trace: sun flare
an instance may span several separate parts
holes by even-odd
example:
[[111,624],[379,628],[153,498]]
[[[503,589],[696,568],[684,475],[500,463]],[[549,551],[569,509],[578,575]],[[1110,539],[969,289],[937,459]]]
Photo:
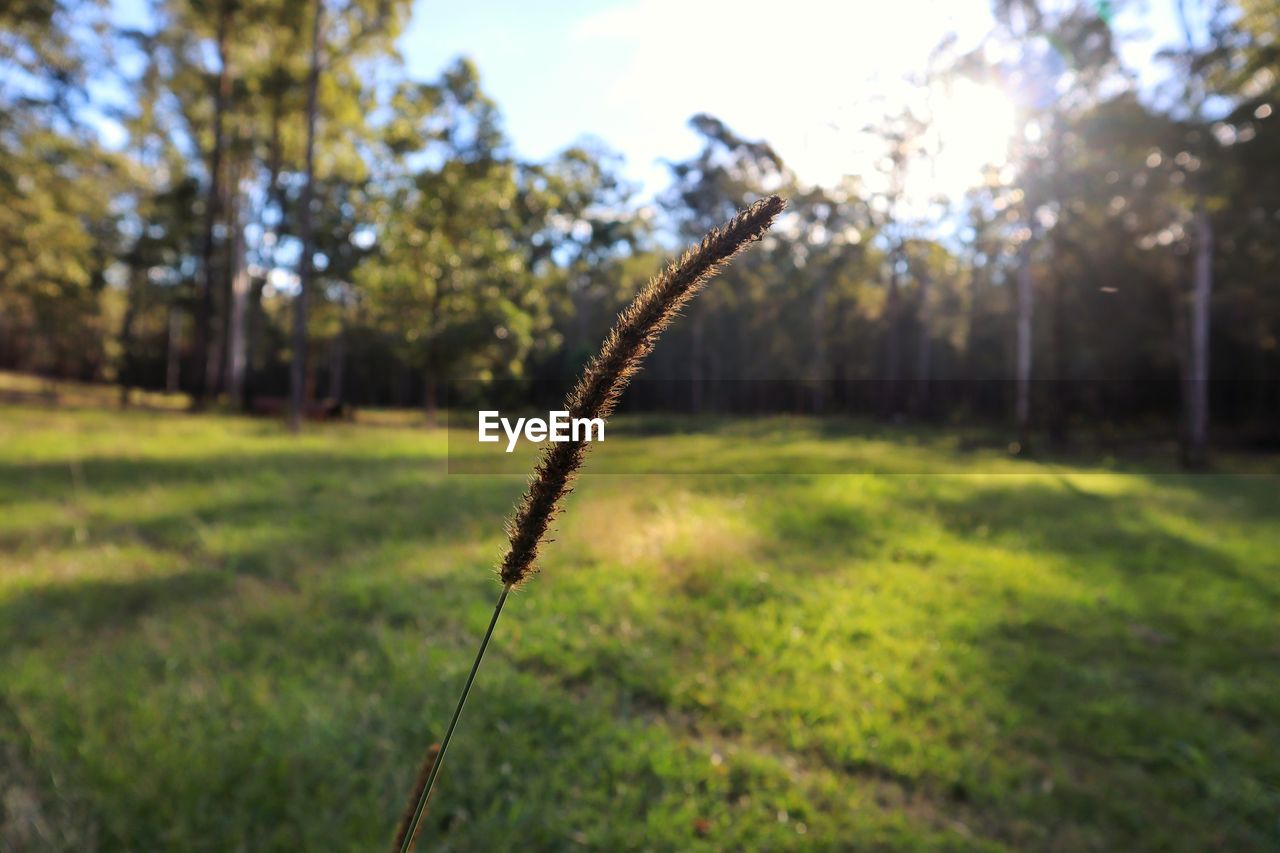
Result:
[[879,118],[907,109],[926,125],[908,169],[903,201],[910,209],[922,209],[938,198],[955,201],[981,182],[984,166],[1005,166],[1009,157],[1009,147],[1019,129],[1015,104],[1000,88],[960,79],[930,91],[904,89],[884,96],[873,109],[863,102],[852,102],[828,111],[828,118],[818,126],[810,126],[796,145],[780,148],[802,181],[833,186],[844,176],[855,176],[873,192],[883,190],[888,177],[883,173],[886,144]]
[[1008,158],[1010,144],[1017,130],[1016,107],[1005,94],[994,87],[963,80],[934,93],[930,105],[931,122],[926,147],[929,153],[918,165],[909,183],[909,194],[918,198],[944,197],[955,200],[979,182],[984,166],[1002,166]]

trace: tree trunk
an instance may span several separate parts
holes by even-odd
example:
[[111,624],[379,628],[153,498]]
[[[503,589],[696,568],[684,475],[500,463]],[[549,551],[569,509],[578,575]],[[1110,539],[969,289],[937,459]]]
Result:
[[428,369],[425,373],[423,389],[424,395],[423,406],[426,427],[431,428],[436,427],[438,410],[437,405],[437,390],[434,374]]
[[1212,285],[1213,235],[1211,222],[1201,203],[1195,211],[1197,238],[1191,306],[1190,341],[1190,372],[1187,425],[1188,431],[1186,462],[1194,466],[1203,465],[1207,460],[1209,408],[1208,388],[1209,380],[1210,302]]
[[[1190,312],[1190,348],[1187,380],[1186,417],[1187,439],[1182,460],[1186,466],[1202,466],[1207,462],[1209,409],[1208,387],[1209,383],[1210,305],[1212,290],[1213,233],[1211,221],[1205,208],[1203,185],[1198,185],[1193,213],[1197,242],[1194,260]],[[1196,68],[1194,61],[1189,61],[1187,71],[1185,97],[1194,121],[1204,133],[1209,126],[1203,114],[1207,93],[1204,71]],[[1180,0],[1175,8],[1182,28],[1188,57],[1194,56],[1197,50],[1187,4]],[[1207,48],[1214,50],[1221,48],[1221,43],[1210,32],[1212,42]]]
[[205,367],[205,394],[208,399],[216,400],[222,389],[224,357],[224,344],[223,331],[225,327],[226,298],[224,279],[223,287],[219,287],[212,302],[209,343],[206,350]]
[[1016,362],[1016,413],[1017,439],[1019,452],[1026,453],[1029,447],[1031,406],[1030,405],[1032,354],[1033,291],[1032,268],[1032,238],[1030,233],[1021,247],[1017,283]]
[[814,341],[814,369],[815,379],[812,391],[811,404],[814,414],[822,414],[826,407],[826,400],[830,378],[828,345],[826,333],[828,305],[827,300],[828,281],[833,270],[827,270],[825,274],[820,274],[815,282],[814,299],[812,310],[812,330]]
[[980,380],[977,342],[979,325],[982,316],[981,303],[981,293],[982,285],[975,257],[969,275],[969,297],[964,357],[966,380],[966,397],[970,417],[977,417],[981,407]]
[[[1049,350],[1051,363],[1045,373],[1050,377],[1051,385],[1047,399],[1048,431],[1050,444],[1057,449],[1065,448],[1069,440],[1069,412],[1073,402],[1072,396],[1073,388],[1069,378],[1068,334],[1064,304],[1063,283],[1060,274],[1055,274],[1050,278],[1049,305],[1049,321],[1050,333]],[[1055,246],[1053,257],[1061,265],[1061,254]]]
[[345,344],[346,324],[344,319],[336,337],[331,341],[329,353],[329,378],[328,397],[339,404],[343,401],[345,370]]
[[699,414],[703,411],[705,399],[704,332],[704,318],[702,312],[696,312],[691,323],[691,345],[690,368],[691,395],[690,397],[691,409],[694,414]]
[[168,314],[167,346],[166,359],[166,392],[170,394],[178,393],[180,383],[180,367],[181,311],[175,306],[170,306]]
[[261,278],[255,278],[251,285],[247,311],[247,358],[242,390],[244,404],[249,407],[253,396],[258,390],[257,374],[265,368],[264,336],[265,320],[262,308],[263,289],[277,265],[276,258],[280,235],[284,229],[284,196],[279,179],[282,157],[281,133],[283,88],[277,80],[272,87],[271,127],[268,160],[267,203],[261,210],[273,209],[279,218],[269,229],[260,216],[259,222],[263,233],[272,232],[274,239],[266,253],[266,269]]
[[1178,421],[1178,440],[1180,453],[1184,462],[1189,458],[1189,414],[1191,394],[1191,377],[1189,348],[1189,303],[1185,289],[1181,282],[1176,282],[1172,290],[1172,324],[1173,353],[1178,373],[1179,414]]
[[[231,254],[232,268],[226,367],[228,396],[236,409],[244,409],[244,393],[247,357],[247,325],[250,279],[245,259],[245,244],[243,224],[238,210],[233,213],[234,228]],[[239,200],[237,207],[244,203]]]
[[886,312],[885,366],[881,390],[881,415],[892,416],[898,414],[898,384],[900,376],[901,350],[900,295],[899,264],[902,252],[902,247],[900,241],[891,252]]
[[311,283],[314,252],[311,209],[314,189],[314,153],[318,87],[320,74],[321,31],[323,0],[314,0],[310,65],[307,88],[305,166],[305,182],[303,187],[299,217],[299,234],[302,246],[299,268],[299,290],[294,301],[293,358],[291,368],[291,387],[290,430],[295,433],[300,430],[303,413],[306,375],[307,311],[306,303]]
[[204,407],[208,390],[209,362],[214,294],[213,260],[215,252],[215,230],[220,211],[224,113],[230,96],[231,82],[227,45],[232,19],[232,0],[221,0],[219,5],[216,39],[220,66],[217,85],[214,92],[212,140],[208,165],[210,183],[206,203],[202,257],[202,286],[197,304],[193,352],[194,368],[192,405],[196,409]]
[[412,370],[404,359],[396,359],[397,375],[393,390],[393,398],[396,408],[406,408],[410,405],[413,379]]
[[221,205],[225,220],[223,250],[221,254],[220,283],[216,314],[218,318],[216,343],[211,349],[210,358],[214,378],[209,387],[211,395],[215,398],[229,390],[229,368],[231,359],[232,317],[234,298],[234,280],[239,264],[236,256],[239,233],[242,226],[239,216],[237,190],[240,180],[240,163],[228,163]]
[[316,359],[310,358],[307,361],[307,367],[303,394],[304,408],[303,413],[305,417],[305,411],[306,405],[314,402],[317,398],[318,376],[318,364]]
[[[1069,396],[1066,317],[1063,307],[1063,290],[1064,240],[1061,227],[1047,231],[1046,240],[1050,263],[1044,286],[1048,288],[1047,294],[1048,328],[1049,333],[1047,367],[1042,373],[1049,381],[1048,395],[1044,396],[1049,445],[1060,449],[1067,444],[1067,419],[1070,401]],[[1049,174],[1048,189],[1051,198],[1065,199],[1068,187],[1064,186],[1064,130],[1057,119],[1050,119],[1046,130],[1050,143],[1050,162],[1045,165]],[[1029,226],[1034,230],[1035,210],[1033,206]],[[1080,275],[1085,276],[1082,257]],[[1069,215],[1064,205],[1063,216]]]
[[[237,279],[245,273],[245,250],[244,229],[247,223],[244,216],[246,200],[241,192],[243,174],[248,165],[243,155],[230,163],[224,187],[223,211],[226,215],[228,240],[224,257],[219,354],[217,379],[214,385],[215,394],[226,392],[234,408],[240,405],[243,386],[243,358],[245,331],[245,307],[247,283]],[[241,142],[247,140],[242,123],[239,137]],[[237,369],[237,346],[239,350],[239,377],[232,375]]]
[[931,377],[931,336],[930,332],[931,318],[929,302],[929,277],[927,271],[922,271],[919,277],[919,301],[917,317],[918,331],[915,386],[913,395],[915,414],[922,417],[927,415],[929,403],[929,385]]
[[117,373],[117,381],[120,387],[120,405],[123,409],[129,405],[132,376],[133,361],[132,357],[133,329],[141,287],[145,285],[145,270],[135,266],[131,271],[126,298],[126,306],[123,314],[119,336],[120,357]]

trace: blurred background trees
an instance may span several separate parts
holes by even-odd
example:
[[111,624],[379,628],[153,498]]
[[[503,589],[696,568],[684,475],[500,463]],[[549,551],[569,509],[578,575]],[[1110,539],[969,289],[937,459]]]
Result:
[[[747,138],[710,114],[690,118],[702,150],[669,165],[670,186],[646,197],[624,179],[620,157],[590,138],[541,163],[517,158],[477,66],[462,58],[432,81],[410,80],[395,46],[411,10],[405,0],[162,0],[147,31],[111,28],[104,5],[84,0],[20,0],[0,12],[0,367],[120,383],[123,388],[187,389],[197,403],[264,409],[294,393],[295,416],[317,402],[438,407],[446,379],[566,382],[658,259],[765,192],[783,192],[793,205],[773,237],[734,268],[674,333],[645,375],[660,381],[634,404],[688,411],[806,411],[1007,423],[1022,449],[1035,433],[1062,444],[1083,426],[1177,436],[1189,464],[1204,461],[1213,425],[1235,441],[1280,441],[1280,290],[1280,134],[1275,116],[1280,11],[1264,0],[1177,2],[1182,44],[1165,55],[1170,81],[1153,97],[1143,97],[1119,58],[1107,3],[996,2],[994,32],[975,50],[940,44],[919,84],[920,102],[894,105],[868,133],[880,141],[879,168],[829,187],[801,183],[767,140]],[[946,143],[934,117],[956,87],[976,82],[1003,91],[1018,109],[1009,156],[959,199],[927,190]],[[87,115],[108,111],[126,131],[121,144],[105,146]],[[124,104],[95,104],[93,77],[110,76],[129,95]]]

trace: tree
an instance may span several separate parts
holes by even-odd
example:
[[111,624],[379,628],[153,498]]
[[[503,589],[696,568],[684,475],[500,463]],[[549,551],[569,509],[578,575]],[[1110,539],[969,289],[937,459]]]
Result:
[[321,68],[323,0],[313,0],[310,58],[310,64],[307,83],[306,126],[306,141],[304,159],[304,181],[300,208],[299,227],[301,246],[299,265],[298,292],[294,298],[293,353],[291,372],[290,430],[296,433],[300,430],[305,402],[307,339],[307,298],[311,285],[315,249],[312,231],[312,203],[315,177],[314,162],[315,134],[318,92]]
[[[790,183],[792,178],[779,156],[766,142],[742,138],[717,118],[699,113],[689,120],[689,125],[703,140],[702,150],[690,160],[668,164],[673,178],[673,186],[663,195],[662,202],[682,242],[694,240],[761,196]],[[724,379],[724,372],[716,356],[725,350],[707,339],[714,334],[723,340],[731,333],[725,320],[730,316],[731,293],[738,289],[727,284],[710,293],[691,310],[687,334],[678,329],[673,336],[678,342],[688,335],[687,365],[691,407],[698,412],[706,405],[706,387],[708,376]],[[762,252],[755,252],[748,262],[733,268],[726,277],[730,281],[739,281],[750,276],[752,266],[763,263]],[[679,357],[679,345],[669,347],[664,355]]]
[[794,219],[791,229],[784,224],[778,230],[789,251],[785,260],[795,267],[795,278],[808,287],[809,318],[794,321],[801,328],[809,328],[810,350],[790,353],[787,361],[794,364],[798,374],[810,380],[810,407],[816,413],[825,412],[833,393],[839,393],[838,379],[851,359],[847,353],[841,353],[839,321],[850,284],[846,278],[864,272],[863,266],[867,261],[866,235],[872,233],[872,214],[870,205],[862,198],[862,187],[858,182],[849,180],[832,189],[813,188],[793,193],[790,206]]
[[918,162],[929,154],[924,138],[927,130],[926,120],[908,107],[893,115],[887,116],[879,126],[871,129],[883,142],[886,151],[878,164],[884,183],[872,200],[872,209],[876,215],[877,232],[883,242],[886,272],[886,298],[884,314],[878,408],[883,416],[898,415],[905,401],[902,391],[903,369],[904,279],[910,272],[910,261],[904,248],[916,226],[908,214],[907,184],[909,175]]
[[1043,234],[1054,226],[1062,211],[1060,182],[1054,171],[1062,156],[1062,119],[1093,104],[1102,83],[1117,76],[1118,70],[1109,24],[1109,5],[1079,2],[1050,6],[1035,0],[995,0],[994,9],[998,28],[992,37],[1011,43],[1017,50],[1017,59],[1010,63],[987,63],[981,50],[962,57],[956,66],[958,72],[997,79],[1018,100],[1022,114],[1022,134],[1015,140],[1014,161],[1017,165],[1024,223],[1017,233],[1015,384],[1015,415],[1018,450],[1029,450],[1032,418],[1032,369],[1034,353],[1035,288],[1034,277],[1035,254]]
[[210,372],[216,368],[210,363],[210,356],[215,280],[214,257],[216,249],[215,232],[220,217],[223,195],[222,180],[223,174],[224,118],[231,92],[232,78],[229,45],[237,9],[237,0],[216,0],[216,8],[207,11],[199,1],[192,8],[196,15],[212,13],[214,24],[214,45],[218,66],[212,92],[212,118],[207,159],[207,191],[205,199],[201,268],[202,282],[195,318],[193,406],[200,407],[205,404],[210,384]]
[[316,247],[314,241],[312,204],[315,193],[315,144],[321,70],[335,58],[342,65],[349,91],[353,80],[350,63],[358,62],[364,49],[391,51],[391,43],[399,31],[406,4],[389,0],[350,0],[332,15],[337,33],[332,38],[325,32],[325,0],[313,0],[310,60],[307,82],[306,129],[303,185],[299,216],[300,254],[299,258],[298,291],[294,298],[289,429],[296,433],[300,428],[306,399],[308,337],[307,308],[312,289]]
[[[0,357],[6,349],[21,367],[50,374],[91,375],[110,361],[101,298],[107,286],[109,266],[121,243],[112,205],[130,190],[131,174],[121,159],[104,150],[84,120],[89,76],[101,70],[97,58],[109,56],[106,43],[97,38],[101,25],[99,4],[52,0],[26,0],[0,9],[0,181]],[[72,36],[74,21],[89,34],[82,39]]]
[[[1208,206],[1204,177],[1197,175],[1192,180],[1192,221],[1195,239],[1189,300],[1190,319],[1187,370],[1183,385],[1185,397],[1183,456],[1186,465],[1201,466],[1207,463],[1209,411],[1210,311],[1213,285],[1214,229]],[[1207,160],[1206,143],[1211,139],[1205,114],[1205,106],[1210,94],[1205,76],[1207,54],[1213,53],[1223,27],[1223,5],[1216,3],[1210,4],[1202,22],[1208,44],[1200,44],[1187,0],[1178,0],[1177,13],[1184,39],[1183,51],[1184,101],[1182,107],[1194,130],[1193,156]]]
[[547,293],[552,325],[560,334],[542,341],[532,354],[535,359],[554,359],[552,370],[568,379],[577,375],[611,325],[617,311],[634,295],[637,282],[627,277],[623,260],[644,248],[651,236],[651,223],[638,212],[634,198],[635,187],[620,177],[621,158],[598,141],[587,139],[569,147],[545,163],[523,163],[519,165],[517,206],[513,217],[517,244],[525,249],[527,266],[541,281],[540,288]]
[[513,218],[520,196],[517,165],[507,157],[496,108],[481,88],[477,71],[470,62],[463,60],[450,67],[436,85],[404,85],[393,100],[399,117],[386,128],[386,144],[393,153],[424,152],[426,165],[397,180],[382,182],[373,191],[370,220],[378,222],[376,251],[356,270],[355,280],[376,324],[423,379],[423,404],[433,416],[440,381],[454,374],[479,379],[519,375],[536,333],[547,331],[548,304],[518,243]]

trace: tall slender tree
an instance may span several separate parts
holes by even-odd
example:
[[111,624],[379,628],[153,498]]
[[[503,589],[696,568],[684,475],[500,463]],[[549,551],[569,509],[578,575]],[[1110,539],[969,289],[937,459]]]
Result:
[[[1211,302],[1213,289],[1214,227],[1207,206],[1205,181],[1202,173],[1192,179],[1192,225],[1194,237],[1190,279],[1187,372],[1184,382],[1185,432],[1183,446],[1184,464],[1195,467],[1204,465],[1208,458]],[[1199,4],[1199,25],[1207,32],[1198,39],[1196,31],[1195,12],[1189,7],[1188,0],[1177,0],[1177,15],[1184,39],[1184,107],[1194,140],[1192,150],[1204,160],[1208,160],[1205,147],[1212,140],[1205,114],[1209,91],[1205,77],[1206,56],[1214,52],[1214,32],[1220,30],[1221,5],[1215,2]]]
[[195,316],[195,333],[193,345],[193,406],[204,407],[211,385],[210,353],[212,345],[215,298],[215,279],[216,229],[221,216],[223,185],[224,118],[231,95],[232,73],[230,58],[230,41],[235,21],[237,0],[217,0],[215,10],[215,31],[214,42],[218,65],[212,96],[213,111],[207,160],[207,181],[201,259],[201,286]]
[[312,225],[312,204],[315,178],[314,157],[318,93],[322,62],[323,0],[313,0],[310,58],[307,86],[306,121],[306,139],[304,157],[304,179],[299,215],[299,233],[301,244],[301,254],[299,262],[298,291],[294,298],[293,321],[290,412],[289,423],[291,431],[298,432],[304,415],[307,349],[307,298],[311,288],[315,250]]

